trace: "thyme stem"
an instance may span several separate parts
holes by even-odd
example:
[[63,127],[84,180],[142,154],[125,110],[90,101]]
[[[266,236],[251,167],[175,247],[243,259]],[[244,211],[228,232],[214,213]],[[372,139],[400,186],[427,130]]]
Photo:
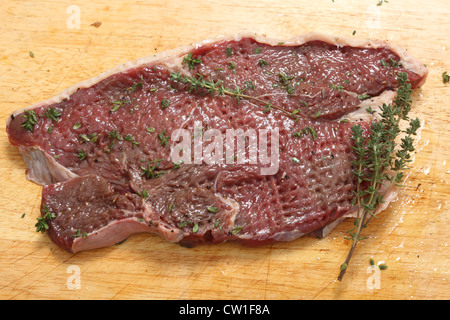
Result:
[[189,91],[196,91],[196,93],[198,89],[204,89],[212,95],[216,93],[219,95],[227,95],[236,98],[238,103],[241,99],[252,100],[264,105],[266,111],[272,108],[281,112],[287,115],[292,118],[296,119],[300,117],[300,114],[295,114],[280,107],[271,104],[271,102],[249,95],[243,93],[252,86],[248,84],[242,90],[238,87],[232,90],[223,86],[220,80],[216,82],[203,79],[203,75],[197,74],[197,77],[190,77],[183,75],[179,73],[171,73],[170,76],[172,80],[186,84],[190,85]]

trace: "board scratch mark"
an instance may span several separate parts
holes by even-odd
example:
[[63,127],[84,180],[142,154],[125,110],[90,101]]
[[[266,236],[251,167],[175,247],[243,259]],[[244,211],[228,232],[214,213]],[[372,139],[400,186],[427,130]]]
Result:
[[270,245],[270,247],[268,251],[267,252],[268,259],[267,264],[265,279],[264,292],[264,299],[267,299],[267,290],[269,287],[269,277],[270,273],[271,257],[271,252],[273,249],[273,245]]
[[92,44],[92,38],[90,38],[88,43],[83,50],[81,50],[80,54],[74,59],[70,66],[68,71],[65,72],[61,80],[60,80],[52,91],[50,95],[54,95],[56,91],[59,88],[70,73],[74,67],[78,62],[88,51]]
[[129,287],[129,284],[127,284],[123,287],[115,294],[110,298],[111,300],[116,298],[118,296],[126,289]]
[[[19,278],[14,279],[2,287],[0,289],[4,290],[3,289],[11,286],[11,285],[25,277],[27,275],[31,274],[35,272],[35,270],[39,269],[40,266],[38,266],[32,270],[27,272],[24,274]],[[40,250],[40,248],[37,248],[37,249],[31,252],[30,252],[14,261],[9,264],[12,265],[13,265],[31,255]],[[14,297],[9,297],[12,298]]]

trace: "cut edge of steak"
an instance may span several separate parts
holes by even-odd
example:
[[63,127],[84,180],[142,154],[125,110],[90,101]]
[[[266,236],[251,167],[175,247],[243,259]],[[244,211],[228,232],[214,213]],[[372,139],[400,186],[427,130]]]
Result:
[[31,147],[25,146],[19,146],[19,151],[22,155],[27,167],[26,174],[27,179],[43,186],[63,181],[66,181],[78,177],[78,175],[72,172],[57,162],[54,158],[43,151],[40,147],[36,146]]
[[[117,219],[113,219],[101,227],[82,235],[79,230],[65,230],[59,227],[60,223],[57,217],[49,226],[48,235],[52,241],[64,250],[74,253],[82,251],[107,247],[117,244],[138,233],[148,233],[160,236],[167,241],[177,243],[186,247],[192,247],[201,243],[212,243],[210,231],[199,235],[196,239],[192,239],[192,233],[183,231],[161,220],[150,204],[144,204],[142,211],[137,212],[123,209],[123,216]],[[299,231],[279,232],[269,239],[263,241],[255,240],[251,237],[234,235],[230,232],[235,226],[235,218],[239,210],[239,204],[231,199],[226,199],[216,194],[220,201],[228,206],[228,223],[223,232],[228,238],[219,238],[214,242],[235,241],[247,246],[258,246],[276,241],[284,242],[293,240],[308,235],[322,238],[328,235],[339,223],[348,218],[356,218],[358,211],[352,211],[319,229],[309,233],[303,233]],[[102,183],[103,178],[94,175],[75,178],[67,181],[44,186],[43,191],[43,202],[52,197],[54,192],[58,192],[66,186],[81,183],[86,179],[90,182],[88,186],[91,192],[87,195],[81,196],[77,193],[76,198],[82,202],[90,200],[86,198],[97,198],[103,201],[109,196],[103,192],[101,185],[97,187],[97,183]],[[385,193],[384,201],[377,210],[375,214],[385,210],[390,203],[395,200],[398,194],[397,187],[387,184],[382,187],[381,192]],[[109,206],[105,205],[103,212],[95,212],[96,216],[108,215]],[[88,216],[83,215],[74,219],[85,219],[88,224],[92,223]],[[79,191],[82,187],[72,188]],[[47,203],[51,209],[51,204]],[[63,231],[67,235],[62,235]]]

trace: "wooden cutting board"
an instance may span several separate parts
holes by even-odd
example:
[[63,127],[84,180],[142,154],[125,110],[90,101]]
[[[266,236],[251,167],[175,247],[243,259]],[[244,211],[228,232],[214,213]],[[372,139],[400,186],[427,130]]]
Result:
[[[450,85],[442,82],[442,73],[450,68],[450,25],[448,21],[450,2],[446,0],[395,0],[380,2],[376,0],[352,1],[339,0],[303,1],[298,0],[272,1],[187,1],[175,0],[140,1],[76,1],[76,6],[70,6],[68,1],[1,1],[0,11],[0,218],[0,299],[364,299],[450,299],[449,280],[449,199],[450,147],[448,100]],[[232,243],[188,249],[168,242],[155,235],[142,234],[133,236],[123,243],[109,248],[72,254],[60,250],[45,235],[35,232],[34,225],[39,214],[41,187],[25,179],[25,163],[17,149],[9,144],[5,131],[5,124],[11,112],[48,98],[76,83],[94,76],[123,62],[208,38],[241,31],[250,31],[274,38],[285,39],[311,31],[350,37],[390,40],[403,47],[429,67],[430,71],[426,85],[414,94],[414,112],[424,123],[413,164],[399,198],[363,231],[369,237],[360,244],[342,283],[335,279],[351,244],[343,238],[351,227],[351,221],[343,222],[326,239],[304,238],[292,242],[254,248],[248,248]],[[389,268],[375,273],[371,268],[369,261],[372,257],[376,263],[384,262]]]

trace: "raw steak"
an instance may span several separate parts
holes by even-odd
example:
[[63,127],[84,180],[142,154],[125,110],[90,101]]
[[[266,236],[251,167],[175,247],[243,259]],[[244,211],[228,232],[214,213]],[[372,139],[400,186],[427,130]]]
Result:
[[[414,89],[425,83],[428,70],[405,51],[387,42],[354,40],[310,34],[282,42],[252,35],[223,37],[180,48],[127,63],[68,89],[55,97],[14,113],[8,121],[7,130],[11,144],[19,147],[27,164],[27,178],[43,185],[42,216],[50,212],[55,218],[47,220],[49,237],[62,248],[73,252],[112,245],[138,232],[156,233],[168,240],[189,246],[199,243],[217,243],[233,240],[249,245],[292,240],[307,234],[324,235],[342,219],[356,213],[352,202],[356,181],[352,172],[351,126],[357,121],[367,130],[371,121],[364,109],[392,101],[397,85],[397,73],[406,72]],[[241,138],[244,153],[234,153],[218,143],[231,129],[238,147]],[[251,158],[255,145],[262,146],[267,145],[266,161],[249,161],[263,159],[261,148]],[[393,199],[396,190],[390,189],[385,206]],[[181,139],[175,132],[189,132]],[[183,161],[174,161],[174,155],[182,157]],[[207,161],[213,156],[221,161]]]

